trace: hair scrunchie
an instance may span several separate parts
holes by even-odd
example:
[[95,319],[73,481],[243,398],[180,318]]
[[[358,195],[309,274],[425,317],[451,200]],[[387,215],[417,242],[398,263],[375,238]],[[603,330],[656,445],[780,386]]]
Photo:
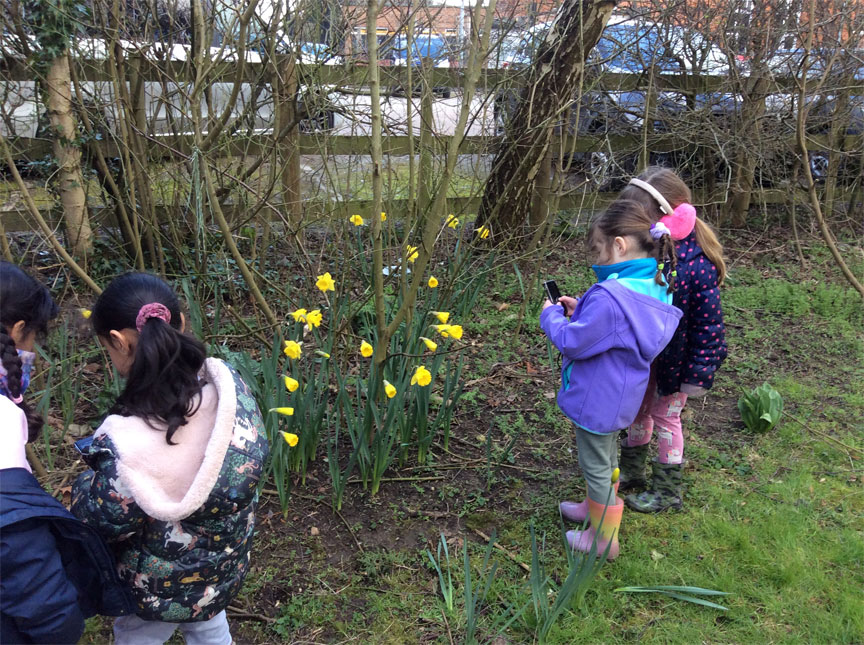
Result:
[[142,305],[137,315],[136,320],[136,328],[139,333],[142,331],[144,325],[148,319],[155,318],[162,320],[166,323],[170,324],[171,318],[170,310],[164,305],[157,302]]
[[670,229],[666,225],[662,220],[656,223],[650,228],[650,232],[653,239],[657,240],[661,239],[664,235],[671,235]]

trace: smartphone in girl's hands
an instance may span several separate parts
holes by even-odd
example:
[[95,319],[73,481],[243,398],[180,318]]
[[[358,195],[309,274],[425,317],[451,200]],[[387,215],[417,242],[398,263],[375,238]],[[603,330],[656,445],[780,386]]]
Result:
[[553,304],[557,304],[559,299],[562,295],[559,288],[554,280],[549,280],[543,282],[544,289],[548,298]]

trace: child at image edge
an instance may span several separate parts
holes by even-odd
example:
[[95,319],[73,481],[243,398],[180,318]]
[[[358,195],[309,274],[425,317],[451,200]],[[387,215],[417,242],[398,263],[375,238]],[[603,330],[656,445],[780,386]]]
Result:
[[617,466],[617,434],[635,419],[648,384],[651,364],[673,336],[682,313],[671,304],[673,287],[671,280],[675,262],[673,242],[665,225],[653,222],[643,206],[635,201],[617,200],[591,224],[588,242],[597,262],[593,267],[599,281],[579,299],[561,297],[559,307],[547,299],[540,317],[541,328],[563,356],[562,383],[557,399],[560,408],[574,423],[579,462],[586,481],[588,496],[583,504],[592,524],[584,531],[568,531],[566,537],[571,548],[588,553],[596,538],[598,553],[608,549],[608,559],[617,557],[619,550],[618,534],[624,506],[611,482],[612,472]]
[[715,372],[728,354],[719,292],[726,273],[721,246],[713,230],[697,216],[688,187],[673,170],[652,166],[630,182],[618,198],[636,201],[643,205],[653,220],[664,222],[670,230],[677,258],[677,281],[673,304],[682,311],[682,317],[675,335],[653,366],[651,382],[637,418],[622,441],[620,490],[647,486],[646,461],[652,434],[655,430],[658,438],[658,457],[652,464],[653,477],[647,490],[624,497],[626,505],[639,512],[657,512],[682,506],[681,484],[684,465],[684,453],[681,413],[688,399],[705,396],[712,386]]
[[58,314],[58,308],[47,288],[13,264],[0,261],[0,424],[4,447],[0,451],[0,643],[77,643],[84,630],[84,619],[97,613],[119,615],[134,611],[134,602],[116,575],[113,558],[98,534],[71,515],[63,505],[42,489],[32,472],[25,453],[25,445],[40,435],[44,420],[24,401],[35,359],[34,347],[37,336],[45,334],[48,322]]
[[91,323],[118,373],[126,378],[126,385],[84,456],[91,469],[80,476],[73,487],[73,513],[104,536],[114,546],[119,574],[137,601],[137,615],[119,617],[113,625],[116,645],[165,643],[179,625],[187,644],[229,645],[232,641],[224,609],[239,591],[248,571],[260,477],[268,451],[259,409],[247,386],[232,367],[218,359],[207,358],[203,343],[183,333],[184,321],[176,295],[166,283],[152,275],[131,273],[117,278],[103,292],[92,310]]

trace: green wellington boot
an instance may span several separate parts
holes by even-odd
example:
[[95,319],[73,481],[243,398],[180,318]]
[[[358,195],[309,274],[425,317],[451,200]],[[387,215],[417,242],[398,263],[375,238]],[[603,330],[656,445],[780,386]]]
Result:
[[621,452],[619,461],[620,475],[619,481],[620,485],[619,490],[623,492],[629,490],[646,487],[647,483],[646,470],[646,466],[647,456],[650,444],[644,444],[644,445],[631,447],[623,445],[621,447]]
[[682,508],[681,486],[684,464],[664,464],[656,461],[652,463],[653,477],[650,489],[637,494],[628,495],[624,500],[627,506],[636,511],[644,513],[657,513],[671,508],[678,509]]

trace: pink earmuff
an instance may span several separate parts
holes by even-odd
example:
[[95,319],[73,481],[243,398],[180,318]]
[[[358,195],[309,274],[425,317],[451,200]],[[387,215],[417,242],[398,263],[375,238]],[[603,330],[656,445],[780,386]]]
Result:
[[685,202],[674,208],[672,214],[663,216],[659,221],[666,225],[670,232],[672,239],[677,241],[685,238],[691,234],[695,227],[696,219],[696,210],[694,206]]

